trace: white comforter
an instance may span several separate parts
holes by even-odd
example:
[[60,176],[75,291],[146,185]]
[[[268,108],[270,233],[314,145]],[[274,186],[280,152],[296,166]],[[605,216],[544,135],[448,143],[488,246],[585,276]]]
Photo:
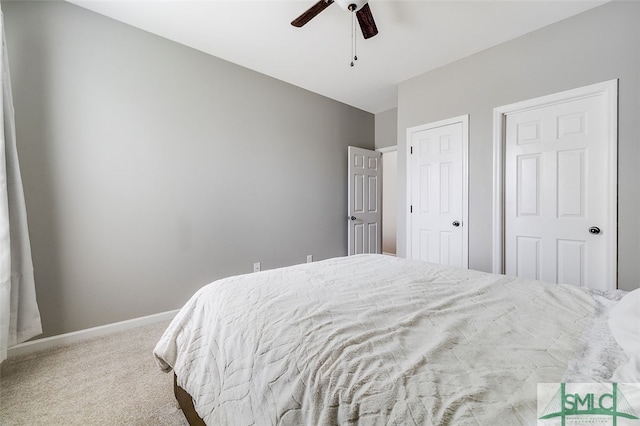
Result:
[[180,311],[153,351],[162,370],[175,370],[179,385],[193,396],[197,412],[210,425],[456,424],[511,425],[536,424],[536,388],[538,382],[559,382],[580,345],[580,339],[594,317],[595,303],[590,293],[582,289],[446,267],[379,255],[359,255],[223,279],[200,289]]

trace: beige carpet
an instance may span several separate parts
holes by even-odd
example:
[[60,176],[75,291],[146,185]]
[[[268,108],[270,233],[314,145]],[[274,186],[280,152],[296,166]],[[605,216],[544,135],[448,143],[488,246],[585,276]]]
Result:
[[9,359],[0,365],[0,425],[176,425],[188,425],[173,396],[172,375],[161,372],[155,365],[152,350],[169,322],[163,322],[88,340],[83,342]]

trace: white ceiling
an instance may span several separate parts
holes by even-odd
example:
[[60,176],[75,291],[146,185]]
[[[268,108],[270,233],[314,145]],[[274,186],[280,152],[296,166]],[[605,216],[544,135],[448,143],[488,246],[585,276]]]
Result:
[[185,45],[372,113],[384,111],[397,106],[397,84],[408,79],[607,2],[574,0],[554,1],[530,0],[413,1],[369,0],[379,32],[377,36],[365,41],[358,29],[357,51],[358,59],[354,68],[349,66],[351,43],[351,15],[336,4],[330,6],[302,28],[294,28],[289,23],[317,0],[288,0],[282,1],[260,0],[67,0],[74,4]]

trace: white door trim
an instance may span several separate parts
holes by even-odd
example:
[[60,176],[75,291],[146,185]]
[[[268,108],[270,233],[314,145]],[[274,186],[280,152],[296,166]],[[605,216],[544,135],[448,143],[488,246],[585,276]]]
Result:
[[[608,167],[613,177],[607,184],[609,188],[609,198],[605,201],[609,209],[609,229],[617,229],[617,129],[618,79],[608,81],[528,100],[494,108],[493,117],[493,233],[492,242],[493,250],[492,273],[503,274],[505,269],[504,260],[504,223],[504,206],[505,128],[507,115],[571,100],[596,96],[604,96],[607,104],[609,127],[607,133],[608,154],[609,162]],[[610,282],[617,283],[617,232],[607,233],[609,240],[609,246],[613,248],[608,255],[607,262],[611,271]]]
[[397,150],[397,145],[393,145],[393,146],[384,147],[380,148],[378,148],[374,151],[380,152],[383,154],[391,152],[396,152]]
[[[380,246],[383,254],[391,256],[396,256],[396,253],[390,253],[383,251],[385,238],[385,224],[387,224],[387,220],[389,220],[384,217],[389,213],[385,213],[386,209],[385,208],[386,203],[385,198],[389,193],[385,191],[386,183],[384,177],[389,177],[384,170],[384,165],[383,167],[382,194],[382,235],[381,242]],[[385,154],[393,153],[397,153],[398,149],[397,143],[396,145],[378,148],[374,151],[380,152],[384,158]],[[397,207],[394,203],[393,207],[395,216],[397,217]],[[397,231],[393,238],[397,244]],[[393,224],[394,228],[397,224],[397,218]],[[395,193],[393,197],[398,197]],[[397,194],[397,189],[394,188],[394,189]],[[396,176],[396,183],[397,181],[397,174]],[[397,188],[397,183],[395,184],[396,188]],[[397,253],[397,246],[396,251]]]
[[[458,123],[462,123],[462,164],[463,178],[462,176],[463,188],[462,207],[463,211],[462,216],[462,229],[463,239],[462,243],[463,257],[463,267],[468,269],[468,163],[469,129],[469,114],[459,116],[409,128],[406,133],[406,146],[410,147],[413,133]],[[406,227],[405,231],[406,237],[406,257],[411,259],[412,249],[412,217],[410,212],[412,187],[411,150],[407,148],[406,153],[406,191],[407,195],[406,200]]]

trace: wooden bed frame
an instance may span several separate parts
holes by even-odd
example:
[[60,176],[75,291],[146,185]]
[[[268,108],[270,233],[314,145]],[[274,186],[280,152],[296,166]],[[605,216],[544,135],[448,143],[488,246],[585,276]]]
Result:
[[194,407],[193,400],[190,394],[182,388],[177,384],[177,377],[174,372],[174,395],[188,422],[192,426],[206,426],[206,424],[201,418],[196,411]]

